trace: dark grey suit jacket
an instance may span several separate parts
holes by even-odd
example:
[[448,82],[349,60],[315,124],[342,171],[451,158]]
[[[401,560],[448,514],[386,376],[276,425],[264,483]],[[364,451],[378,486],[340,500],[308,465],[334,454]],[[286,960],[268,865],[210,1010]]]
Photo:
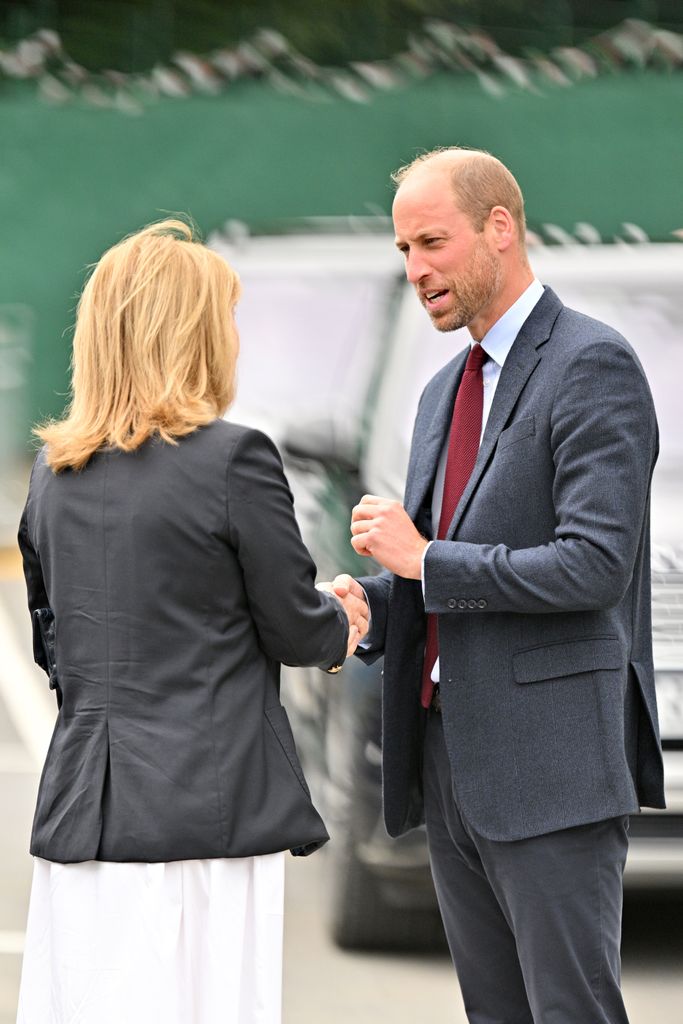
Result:
[[[384,798],[387,829],[395,836],[422,822],[421,768],[424,715],[418,703],[427,611],[438,614],[444,730],[459,800],[471,824],[480,834],[494,840],[513,840],[637,811],[640,805],[664,807],[662,763],[657,720],[651,641],[649,541],[650,482],[658,448],[655,412],[645,375],[629,344],[611,328],[564,307],[548,288],[517,336],[503,368],[473,473],[444,540],[432,543],[425,560],[426,599],[419,583],[388,575],[360,580],[370,598],[373,628],[367,660],[385,653],[383,715]],[[422,396],[416,418],[405,496],[406,509],[421,530],[431,537],[429,505],[436,466],[450,424],[453,402],[468,352],[463,352],[431,379]]]
[[100,451],[81,472],[51,473],[42,451],[37,457],[19,533],[31,611],[49,605],[55,614],[55,665],[63,700],[41,780],[30,852],[53,861],[166,861],[178,859],[251,856],[292,848],[293,852],[310,853],[329,837],[312,804],[279,694],[279,663],[331,667],[345,657],[348,625],[337,600],[314,589],[315,568],[301,540],[279,455],[270,441],[259,432],[218,420],[171,445],[152,440],[133,453]]

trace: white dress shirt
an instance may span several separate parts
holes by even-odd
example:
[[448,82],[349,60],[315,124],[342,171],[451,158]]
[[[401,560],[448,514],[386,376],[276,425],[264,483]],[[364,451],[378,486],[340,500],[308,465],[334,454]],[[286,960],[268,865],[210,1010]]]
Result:
[[[543,285],[535,278],[532,282],[516,301],[493,325],[481,340],[481,345],[489,357],[482,367],[484,389],[481,438],[483,436],[502,369],[506,359],[522,326],[543,294]],[[447,434],[439,460],[435,477],[431,507],[433,532],[437,531],[440,518],[448,451],[448,436]],[[431,675],[433,682],[439,682],[439,662],[438,657]],[[428,544],[423,553],[422,562],[422,586],[424,591],[425,556],[429,546]],[[471,345],[476,343],[473,339]]]

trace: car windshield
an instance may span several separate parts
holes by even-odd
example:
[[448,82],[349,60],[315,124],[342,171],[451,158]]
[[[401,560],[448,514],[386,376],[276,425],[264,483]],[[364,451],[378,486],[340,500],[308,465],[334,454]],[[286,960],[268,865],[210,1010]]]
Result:
[[[683,246],[671,245],[553,249],[532,253],[532,264],[539,279],[554,288],[566,305],[608,323],[622,333],[633,346],[647,374],[656,404],[660,435],[660,453],[653,480],[652,501],[653,631],[656,665],[683,669],[683,437],[679,381],[674,370],[680,363],[683,340],[683,303],[679,292],[683,274]],[[406,285],[376,400],[363,467],[364,486],[373,493],[402,498],[413,422],[421,391],[432,375],[471,342],[467,329],[443,334],[436,332],[410,287]]]
[[[564,304],[599,319],[618,329],[634,347],[645,369],[654,396],[660,429],[660,453],[653,486],[653,535],[659,543],[683,544],[680,510],[683,496],[683,435],[678,381],[673,369],[679,363],[683,339],[683,304],[680,297],[680,284],[683,274],[683,246],[649,246],[636,249],[611,247],[575,251],[551,250],[531,254],[538,279],[556,289]],[[442,334],[434,329],[410,287],[405,287],[387,364],[383,373],[364,465],[367,486],[378,493],[401,497],[406,471],[412,426],[421,390],[434,373],[471,342],[467,329]]]
[[[383,238],[329,237],[312,235],[249,239],[240,247],[212,238],[212,246],[222,253],[241,275],[242,293],[235,316],[240,335],[237,401],[228,414],[231,419],[261,426],[282,442],[295,426],[299,443],[309,435],[313,449],[337,447],[356,450],[369,388],[372,384],[378,349],[386,335],[387,307],[396,284],[397,259],[392,246]],[[324,430],[325,439],[311,436]]]

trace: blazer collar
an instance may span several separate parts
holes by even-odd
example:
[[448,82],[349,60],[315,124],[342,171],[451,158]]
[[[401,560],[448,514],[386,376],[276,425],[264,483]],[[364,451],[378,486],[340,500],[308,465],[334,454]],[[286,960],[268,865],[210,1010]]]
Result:
[[[491,409],[474,468],[456,509],[446,537],[452,537],[494,451],[499,435],[504,428],[522,390],[541,358],[540,348],[548,341],[554,324],[563,306],[556,294],[546,286],[543,294],[520,330],[502,368]],[[433,481],[440,455],[450,427],[455,396],[470,349],[469,346],[448,364],[448,384],[443,389],[437,401],[432,419],[413,465],[413,479],[408,481],[406,497],[406,511],[414,519]]]
[[474,468],[459,502],[446,535],[448,539],[452,538],[461,520],[465,510],[494,452],[500,433],[504,428],[523,389],[542,357],[540,350],[550,337],[555,322],[563,306],[558,297],[550,288],[546,287],[543,294],[520,330],[502,369]]

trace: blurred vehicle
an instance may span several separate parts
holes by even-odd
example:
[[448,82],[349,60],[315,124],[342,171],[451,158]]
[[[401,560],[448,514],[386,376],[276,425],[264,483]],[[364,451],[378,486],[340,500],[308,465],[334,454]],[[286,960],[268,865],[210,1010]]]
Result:
[[[239,405],[230,415],[268,429],[282,448],[304,537],[317,562],[321,580],[343,571],[365,575],[379,568],[356,556],[349,542],[349,511],[364,492],[401,498],[414,416],[421,389],[437,369],[468,344],[468,332],[437,333],[403,278],[401,263],[387,234],[350,236],[253,239],[238,247],[215,241],[240,272],[245,286],[238,318],[243,339]],[[658,412],[661,450],[653,485],[653,627],[656,673],[667,788],[667,812],[647,811],[632,818],[627,883],[647,886],[683,884],[683,449],[677,383],[683,363],[683,246],[665,245],[570,247],[533,251],[532,262],[538,277],[555,288],[564,303],[612,324],[633,343],[650,380]],[[368,667],[353,658],[336,678],[313,670],[287,670],[283,690],[313,790],[334,837],[328,852],[330,929],[337,943],[348,948],[428,948],[443,942],[422,829],[394,841],[384,830],[381,808],[381,663]]]

